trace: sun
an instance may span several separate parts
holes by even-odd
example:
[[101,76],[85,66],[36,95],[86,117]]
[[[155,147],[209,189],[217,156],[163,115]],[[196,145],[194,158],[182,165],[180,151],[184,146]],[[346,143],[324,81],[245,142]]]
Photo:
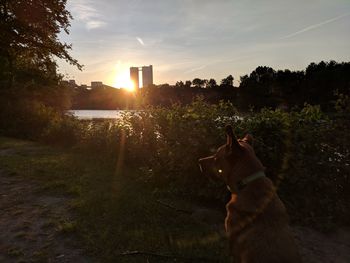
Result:
[[129,67],[121,67],[121,65],[119,63],[116,65],[114,77],[113,86],[117,88],[121,88],[125,89],[130,92],[135,92],[136,90],[136,84],[131,81],[130,76]]
[[130,92],[134,92],[135,90],[135,85],[130,79],[129,72],[127,71],[125,72],[120,73],[115,76],[114,85],[115,87],[119,88],[123,88]]

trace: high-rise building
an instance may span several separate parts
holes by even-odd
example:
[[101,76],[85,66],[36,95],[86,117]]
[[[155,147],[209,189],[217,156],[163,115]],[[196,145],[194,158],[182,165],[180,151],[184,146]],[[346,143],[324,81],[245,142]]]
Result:
[[130,79],[133,83],[135,87],[135,89],[139,89],[139,68],[137,67],[130,67]]
[[139,71],[142,71],[142,87],[147,87],[151,85],[153,85],[153,68],[151,64],[150,66],[136,67],[130,67],[130,78],[131,80],[134,84],[136,89],[138,89],[140,88],[139,79]]
[[153,84],[153,70],[152,65],[148,66],[143,66],[142,69],[142,81],[143,87],[147,87]]

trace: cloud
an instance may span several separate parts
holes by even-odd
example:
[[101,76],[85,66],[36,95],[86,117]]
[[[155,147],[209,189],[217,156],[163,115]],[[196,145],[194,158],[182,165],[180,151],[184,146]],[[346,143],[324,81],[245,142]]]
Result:
[[199,71],[205,68],[206,66],[207,68],[207,65],[203,65],[195,68],[193,68],[189,70],[184,72],[185,74],[194,72]]
[[88,21],[86,24],[87,29],[95,29],[103,26],[107,24],[106,23],[102,21],[94,20],[90,20],[92,21]]
[[144,46],[145,46],[144,42],[143,41],[140,37],[136,37],[136,38],[141,45]]
[[346,13],[344,14],[331,19],[329,19],[325,21],[309,26],[298,31],[280,38],[281,39],[285,39],[290,38],[305,32],[315,29],[320,27],[338,20],[349,15],[350,15],[350,13]]
[[107,23],[101,19],[102,15],[93,7],[91,1],[89,0],[74,0],[76,1],[72,1],[71,6],[72,13],[75,18],[84,22],[85,26],[88,30],[99,28],[105,26]]

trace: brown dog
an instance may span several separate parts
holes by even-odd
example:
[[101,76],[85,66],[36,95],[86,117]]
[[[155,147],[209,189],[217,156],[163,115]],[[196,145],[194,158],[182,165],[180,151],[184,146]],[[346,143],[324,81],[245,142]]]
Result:
[[225,226],[230,242],[230,249],[235,263],[290,263],[301,262],[297,247],[289,227],[288,216],[284,205],[281,201],[271,180],[265,176],[264,171],[265,169],[258,158],[256,156],[252,147],[252,136],[246,135],[243,139],[237,140],[231,126],[226,126],[227,139],[227,143],[219,148],[214,155],[199,160],[200,169],[205,174],[211,178],[217,178],[221,179],[226,183],[232,194],[231,199],[226,206],[227,214],[225,221]]

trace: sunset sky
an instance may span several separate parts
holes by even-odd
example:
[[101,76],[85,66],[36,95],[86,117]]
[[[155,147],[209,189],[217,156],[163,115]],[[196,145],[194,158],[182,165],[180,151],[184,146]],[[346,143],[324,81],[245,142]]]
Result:
[[73,44],[72,54],[85,68],[81,72],[64,62],[59,61],[60,71],[70,79],[75,79],[78,84],[88,84],[92,81],[100,81],[111,86],[120,86],[128,76],[130,66],[154,65],[154,83],[159,84],[165,83],[174,84],[179,80],[192,80],[196,77],[203,78],[214,78],[218,81],[231,74],[238,80],[239,76],[249,73],[259,65],[266,65],[278,69],[303,69],[311,62],[318,62],[322,60],[350,61],[350,0],[296,0],[290,1],[278,0],[175,0],[68,0],[67,8],[74,17],[69,35],[61,34],[60,40]]

